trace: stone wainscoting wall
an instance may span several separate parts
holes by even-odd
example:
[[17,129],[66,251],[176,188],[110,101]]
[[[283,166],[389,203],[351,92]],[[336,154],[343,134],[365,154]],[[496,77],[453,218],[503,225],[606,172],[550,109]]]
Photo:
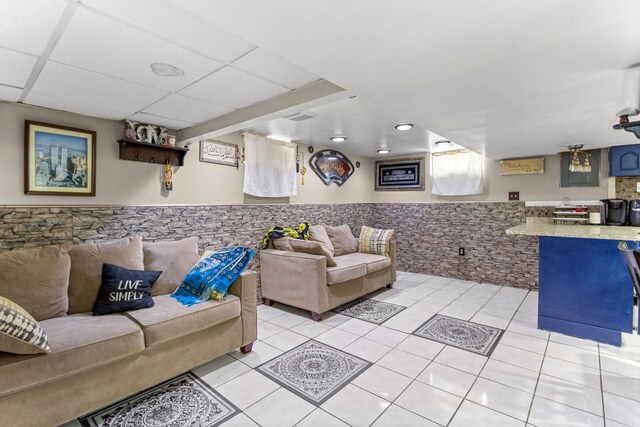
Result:
[[[347,223],[357,235],[363,224],[383,228],[395,228],[398,245],[398,268],[403,270],[525,288],[535,288],[537,284],[538,238],[505,235],[506,228],[526,222],[524,203],[489,203],[377,204],[294,205],[252,205],[91,207],[0,207],[0,251],[62,243],[69,241],[76,243],[105,241],[139,233],[146,241],[174,240],[194,235],[198,237],[200,249],[219,249],[233,245],[245,245],[258,249],[266,230],[273,225],[294,226],[304,221],[337,225]],[[249,268],[259,271],[259,260],[257,255]],[[466,256],[458,256],[458,247],[465,247]]]

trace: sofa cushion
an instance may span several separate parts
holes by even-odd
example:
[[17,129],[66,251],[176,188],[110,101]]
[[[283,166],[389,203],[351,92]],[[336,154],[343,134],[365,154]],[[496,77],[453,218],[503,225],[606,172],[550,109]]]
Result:
[[353,235],[350,228],[347,224],[343,224],[342,226],[336,227],[325,225],[325,229],[334,248],[334,256],[339,256],[352,253],[357,252],[357,240]]
[[336,267],[327,267],[327,285],[331,285],[362,277],[366,275],[366,265],[360,260],[345,256],[336,257]]
[[22,355],[0,354],[0,395],[30,387],[62,377],[93,368],[141,352],[144,348],[144,339],[142,331],[135,322],[123,315],[117,314],[95,317],[88,312],[45,320],[40,323],[48,336],[51,352],[47,355]]
[[321,244],[326,248],[327,248],[332,257],[334,254],[334,248],[325,228],[323,225],[316,225],[314,226],[310,226],[309,240],[312,241],[317,242]]
[[162,295],[172,293],[181,285],[183,280],[191,269],[199,261],[198,246],[198,241],[197,237],[192,237],[181,240],[160,242],[143,242],[144,264],[144,270],[162,271],[162,274],[152,288],[152,296]]
[[69,252],[71,259],[71,271],[69,279],[69,314],[88,312],[93,310],[101,284],[102,267],[104,263],[114,264],[125,268],[137,270],[144,270],[142,243],[140,236],[135,236],[97,244],[83,244],[74,246]]
[[158,271],[132,270],[123,268],[109,263],[104,263],[102,273],[102,282],[93,311],[93,315],[103,315],[153,307],[154,301],[151,296],[152,287],[162,272]]
[[382,270],[391,266],[391,258],[387,256],[378,255],[374,254],[368,254],[356,252],[342,256],[336,259],[352,260],[355,262],[361,262],[365,264],[367,270],[367,274],[378,271]]
[[211,300],[188,307],[184,305],[169,295],[162,295],[154,298],[155,306],[149,309],[126,312],[126,314],[141,327],[144,332],[145,345],[148,347],[182,336],[202,330],[240,316],[241,308],[240,301],[235,295],[229,295],[221,302]]
[[10,300],[0,296],[0,352],[4,352],[18,354],[30,354],[47,353],[51,352],[48,342],[47,336],[39,323],[24,309]]
[[270,240],[274,248],[280,250],[293,252],[294,251],[292,247],[291,246],[290,242],[293,238],[286,236],[284,237]]
[[390,242],[394,233],[394,229],[377,229],[369,227],[363,225],[361,231],[359,238],[359,248],[360,252],[388,256],[390,251]]
[[324,245],[319,242],[312,241],[308,241],[295,239],[289,242],[294,251],[316,255],[321,255],[325,256],[327,265],[329,267],[335,267],[336,263],[328,248]]
[[68,244],[39,248],[9,251],[0,254],[0,295],[9,299],[23,308],[38,321],[65,315],[68,309],[68,290],[71,261],[68,252],[72,245]]

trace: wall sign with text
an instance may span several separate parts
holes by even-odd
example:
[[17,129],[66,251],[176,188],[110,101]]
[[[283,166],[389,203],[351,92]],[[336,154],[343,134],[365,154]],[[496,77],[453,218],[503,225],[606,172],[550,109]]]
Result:
[[329,149],[316,152],[310,159],[309,164],[311,168],[327,187],[331,182],[335,182],[340,187],[354,172],[354,167],[351,161],[345,155],[338,151]]
[[544,173],[544,157],[538,158],[528,158],[504,160],[500,160],[500,175],[511,175],[534,174],[540,174]]
[[238,167],[239,152],[238,145],[214,140],[200,140],[200,155],[199,160],[202,162],[206,162],[231,166]]
[[424,190],[424,158],[407,158],[401,159],[376,161],[376,172],[375,191],[395,190],[416,191]]

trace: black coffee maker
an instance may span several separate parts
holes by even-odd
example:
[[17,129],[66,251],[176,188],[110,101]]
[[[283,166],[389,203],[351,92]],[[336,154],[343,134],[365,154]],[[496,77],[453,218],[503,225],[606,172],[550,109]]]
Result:
[[616,226],[620,226],[625,225],[626,221],[627,213],[627,201],[620,199],[606,199],[601,201],[604,206],[604,211],[605,225]]

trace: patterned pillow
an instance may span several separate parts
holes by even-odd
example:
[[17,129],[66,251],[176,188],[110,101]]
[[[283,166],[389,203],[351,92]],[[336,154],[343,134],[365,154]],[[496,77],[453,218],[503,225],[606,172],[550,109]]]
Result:
[[41,326],[28,312],[18,305],[4,297],[0,297],[0,352],[4,352],[18,354],[28,354],[51,353],[47,337]]
[[362,253],[368,253],[389,256],[390,241],[393,236],[395,230],[391,229],[386,230],[380,229],[376,229],[369,227],[363,225],[361,231],[359,238],[359,251]]

